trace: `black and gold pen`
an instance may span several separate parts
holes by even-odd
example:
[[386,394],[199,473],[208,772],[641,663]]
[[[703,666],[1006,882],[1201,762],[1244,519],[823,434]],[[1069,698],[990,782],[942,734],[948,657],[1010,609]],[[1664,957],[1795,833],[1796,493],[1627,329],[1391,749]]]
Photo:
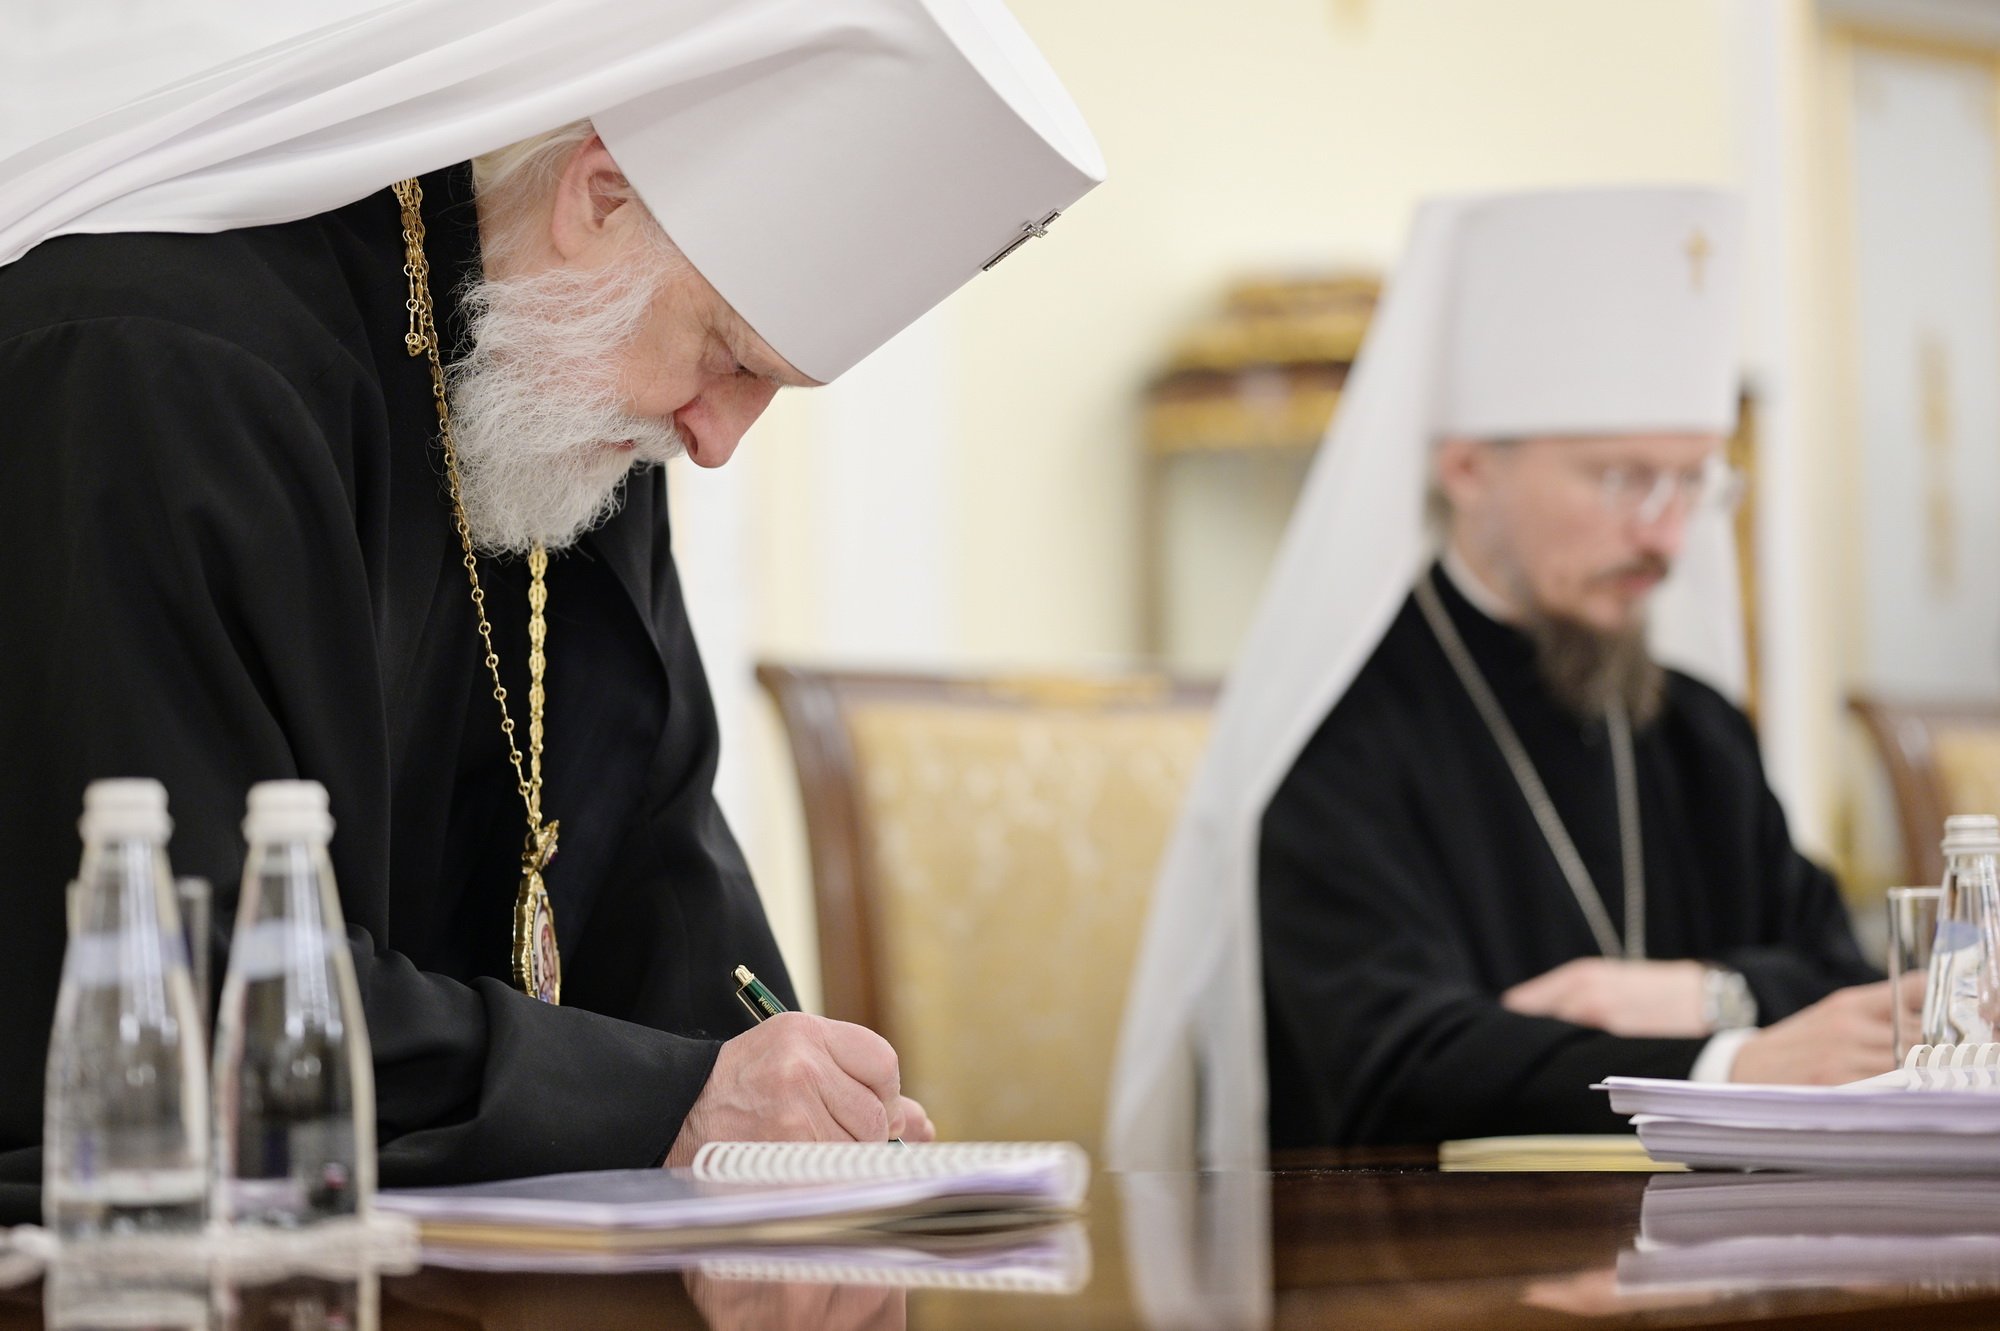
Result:
[[[738,965],[733,973],[738,985],[735,995],[757,1023],[761,1022],[785,1013],[789,1010],[746,966]],[[901,1146],[906,1144],[899,1138],[890,1138],[890,1143]]]

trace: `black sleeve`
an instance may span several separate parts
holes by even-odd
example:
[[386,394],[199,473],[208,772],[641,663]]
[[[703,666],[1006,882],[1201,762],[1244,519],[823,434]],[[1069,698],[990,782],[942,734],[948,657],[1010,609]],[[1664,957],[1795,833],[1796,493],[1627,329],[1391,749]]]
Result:
[[[125,318],[56,325],[0,343],[0,518],[14,556],[0,649],[0,895],[10,923],[10,962],[0,980],[0,1177],[32,1181],[41,1134],[42,1074],[64,939],[63,888],[78,859],[75,822],[84,783],[101,776],[153,775],[167,784],[176,830],[170,851],[179,870],[233,875],[245,789],[256,780],[311,775],[334,792],[341,894],[372,1043],[384,1182],[409,1183],[648,1163],[661,1158],[709,1073],[719,1047],[576,1009],[546,1007],[493,980],[469,985],[423,971],[378,944],[392,899],[427,885],[388,882],[388,776],[382,756],[343,734],[380,721],[384,687],[371,652],[374,613],[353,519],[359,481],[345,452],[291,382],[238,345],[159,321]],[[215,881],[218,930],[232,918],[237,884]],[[343,755],[298,771],[301,754]]]
[[1757,784],[1757,882],[1765,894],[1757,944],[1728,950],[1716,960],[1743,973],[1756,999],[1760,1024],[1769,1024],[1814,1003],[1838,988],[1882,980],[1883,976],[1860,953],[1847,911],[1833,877],[1794,848],[1782,808],[1763,777],[1754,735],[1742,719]]
[[1608,1074],[1685,1077],[1706,1041],[1702,1039],[1629,1039],[1561,1021],[1512,1013],[1478,983],[1473,947],[1441,887],[1443,869],[1427,843],[1424,814],[1408,770],[1409,743],[1350,724],[1325,727],[1305,751],[1265,812],[1260,849],[1260,908],[1273,1147],[1419,1142],[1519,1133],[1620,1131],[1629,1126],[1590,1085]]

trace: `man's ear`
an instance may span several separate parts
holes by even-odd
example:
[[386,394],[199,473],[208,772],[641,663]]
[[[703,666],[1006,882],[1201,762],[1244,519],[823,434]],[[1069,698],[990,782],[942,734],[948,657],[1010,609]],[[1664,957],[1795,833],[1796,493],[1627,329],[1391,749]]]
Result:
[[601,139],[594,135],[575,149],[559,175],[549,225],[549,241],[564,266],[586,268],[601,266],[626,243],[626,234],[636,219],[636,195]]
[[1435,479],[1438,487],[1455,512],[1462,512],[1479,507],[1490,484],[1491,460],[1488,452],[1479,441],[1463,437],[1447,437],[1436,446],[1433,464]]

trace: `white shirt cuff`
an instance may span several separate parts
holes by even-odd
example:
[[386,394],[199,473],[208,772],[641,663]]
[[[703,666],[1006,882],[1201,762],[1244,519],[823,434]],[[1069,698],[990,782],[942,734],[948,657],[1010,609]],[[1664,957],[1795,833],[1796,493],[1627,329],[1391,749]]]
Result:
[[1689,1074],[1689,1080],[1696,1082],[1726,1082],[1730,1080],[1735,1060],[1743,1044],[1758,1032],[1756,1028],[1740,1028],[1721,1031],[1711,1037],[1696,1059]]

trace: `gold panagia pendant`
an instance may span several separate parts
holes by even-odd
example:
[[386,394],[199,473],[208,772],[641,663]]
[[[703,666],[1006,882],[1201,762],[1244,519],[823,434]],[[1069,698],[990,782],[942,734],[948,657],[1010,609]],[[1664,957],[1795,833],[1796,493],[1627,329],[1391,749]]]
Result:
[[550,1004],[560,1003],[561,964],[552,905],[541,874],[555,853],[558,823],[550,821],[531,836],[523,857],[523,871],[515,908],[513,964],[513,982],[526,993]]

